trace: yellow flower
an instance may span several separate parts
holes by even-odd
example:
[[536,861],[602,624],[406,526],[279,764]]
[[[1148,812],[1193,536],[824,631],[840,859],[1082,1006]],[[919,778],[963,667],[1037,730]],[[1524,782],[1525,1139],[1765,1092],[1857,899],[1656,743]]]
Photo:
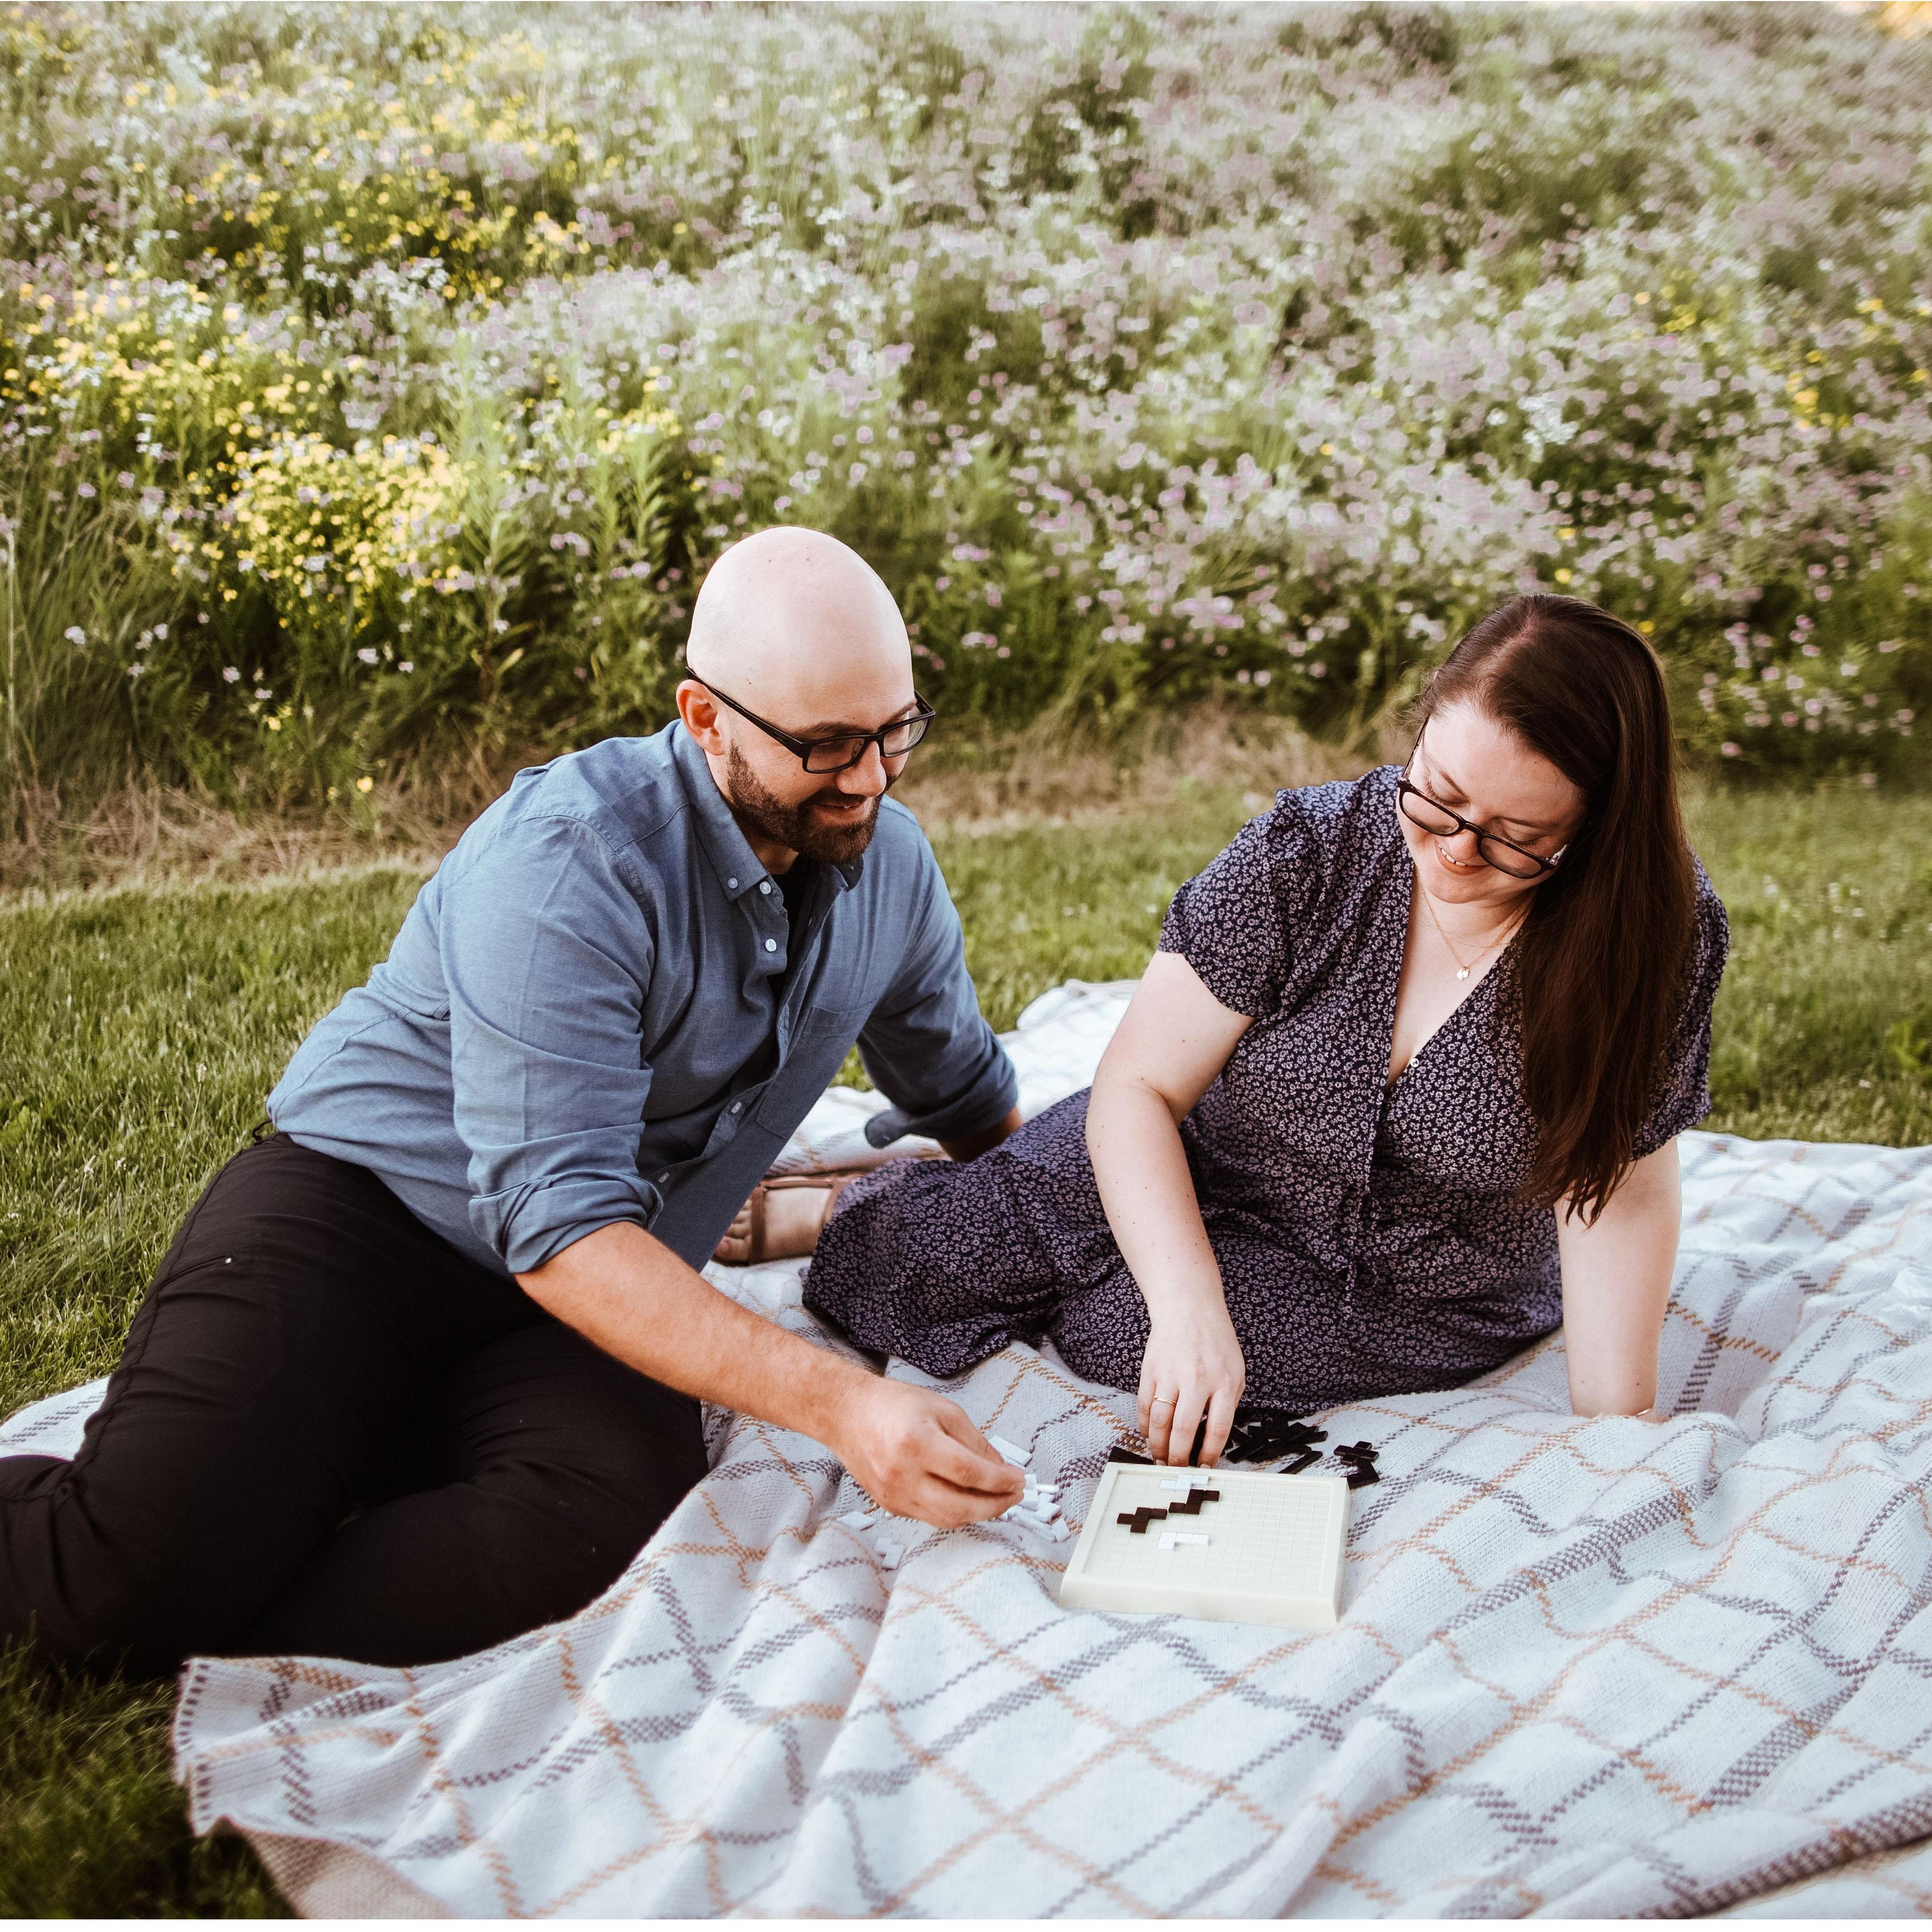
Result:
[[359,778],[356,782],[356,788],[358,792],[366,795],[373,790],[374,782],[373,778],[365,775]]

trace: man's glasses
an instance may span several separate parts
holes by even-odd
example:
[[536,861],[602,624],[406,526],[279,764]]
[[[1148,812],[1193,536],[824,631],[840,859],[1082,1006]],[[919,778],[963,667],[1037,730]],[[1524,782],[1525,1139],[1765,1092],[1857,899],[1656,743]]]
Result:
[[784,730],[701,680],[696,680],[718,701],[748,720],[798,758],[808,774],[828,775],[849,769],[862,761],[868,748],[876,745],[883,760],[902,758],[921,742],[937,715],[922,698],[914,696],[918,710],[914,716],[894,721],[873,732],[844,734],[818,738],[802,738]]
[[1557,871],[1564,850],[1546,859],[1509,840],[1479,826],[1424,793],[1408,779],[1406,768],[1398,782],[1398,805],[1404,815],[1424,832],[1444,838],[1466,831],[1474,835],[1478,854],[1486,864],[1511,878],[1528,880]]

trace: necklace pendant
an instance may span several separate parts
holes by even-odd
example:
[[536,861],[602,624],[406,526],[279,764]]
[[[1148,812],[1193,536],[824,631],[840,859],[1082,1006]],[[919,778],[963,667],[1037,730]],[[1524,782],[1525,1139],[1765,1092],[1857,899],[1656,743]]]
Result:
[[1459,969],[1455,976],[1458,981],[1466,981],[1469,976],[1470,968]]

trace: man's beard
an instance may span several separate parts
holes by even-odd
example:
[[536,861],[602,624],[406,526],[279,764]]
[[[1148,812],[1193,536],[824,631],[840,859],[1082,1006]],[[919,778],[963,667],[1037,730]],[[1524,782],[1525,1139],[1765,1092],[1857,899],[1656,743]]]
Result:
[[794,804],[784,804],[765,787],[734,745],[727,748],[727,799],[743,829],[811,859],[840,866],[854,862],[866,850],[877,826],[878,800],[857,819],[829,826],[814,819],[813,798]]

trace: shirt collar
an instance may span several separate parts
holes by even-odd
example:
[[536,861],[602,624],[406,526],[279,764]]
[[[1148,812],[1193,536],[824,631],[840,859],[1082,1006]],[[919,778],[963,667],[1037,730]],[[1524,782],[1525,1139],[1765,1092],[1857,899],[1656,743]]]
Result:
[[[730,806],[712,775],[704,754],[680,722],[670,728],[671,755],[698,825],[700,841],[724,890],[734,902],[770,875],[757,857]],[[842,890],[856,886],[864,869],[862,855],[848,863],[830,866],[825,868],[840,880]]]

